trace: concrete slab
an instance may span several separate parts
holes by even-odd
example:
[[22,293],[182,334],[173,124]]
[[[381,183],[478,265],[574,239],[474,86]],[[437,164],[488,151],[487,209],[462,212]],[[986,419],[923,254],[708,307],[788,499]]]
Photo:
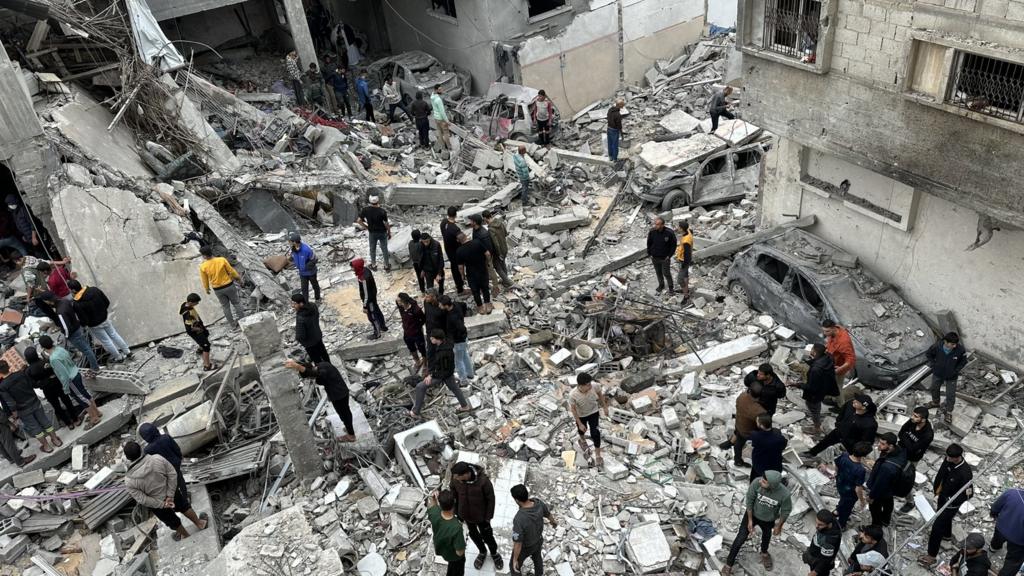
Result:
[[257,190],[248,194],[241,204],[241,210],[263,233],[278,233],[284,231],[298,231],[298,226],[291,214],[282,207],[271,193],[263,190]]
[[664,142],[648,142],[642,145],[639,157],[648,167],[654,169],[664,168],[675,169],[692,162],[699,162],[709,155],[727,147],[726,142],[718,137],[706,134],[696,134],[691,137]]
[[[718,129],[712,134],[725,141],[731,146],[738,146],[751,141],[761,133],[762,128],[739,119],[732,120],[724,119],[720,119]],[[711,118],[701,121],[701,129],[706,133],[710,132],[711,126]]]
[[158,407],[192,392],[196,390],[198,385],[199,380],[195,374],[186,374],[186,375],[162,382],[153,391],[146,395],[142,407],[142,411],[147,411]]
[[392,205],[461,205],[476,200],[481,200],[485,197],[486,191],[482,186],[471,186],[440,184],[396,184],[389,190],[386,203]]
[[183,515],[179,513],[179,517],[190,536],[186,539],[177,542],[173,540],[173,531],[158,522],[157,534],[158,568],[160,574],[168,576],[182,576],[194,574],[220,553],[221,547],[216,517],[206,487],[201,485],[190,485],[188,489],[193,510],[198,514],[208,513],[210,523],[207,529],[200,531]]
[[48,454],[39,451],[37,442],[33,441],[22,452],[23,456],[37,455],[37,459],[22,469],[5,460],[0,460],[0,486],[12,481],[14,476],[23,472],[39,469],[44,470],[57,467],[71,459],[75,445],[80,444],[88,446],[100,442],[123,426],[131,419],[132,415],[128,410],[126,399],[118,398],[101,406],[100,409],[104,416],[102,421],[90,430],[79,427],[70,431],[65,428],[58,429],[58,435],[64,444]]
[[593,165],[601,167],[610,167],[615,164],[608,158],[603,156],[599,156],[558,148],[553,148],[548,152],[556,155],[558,162],[566,161]]
[[113,117],[108,108],[99,104],[86,92],[76,91],[74,100],[54,111],[53,116],[61,133],[75,144],[89,156],[132,177],[150,178],[153,174],[139,156],[134,137],[122,121],[109,132],[106,127],[112,122]]
[[586,226],[590,224],[591,220],[591,216],[588,209],[581,207],[575,207],[571,212],[537,220],[535,224],[536,229],[542,232],[556,232]]
[[[335,353],[341,360],[357,360],[363,358],[392,354],[405,349],[405,344],[401,337],[390,336],[374,341],[348,344],[339,349]],[[501,313],[491,313],[493,314],[471,316],[465,320],[470,340],[499,334],[505,331],[508,327],[507,317]]]
[[103,369],[96,373],[94,379],[87,384],[90,391],[104,392],[118,394],[145,395],[149,393],[149,387],[140,379],[136,373],[116,370]]
[[683,111],[678,109],[671,112],[665,116],[659,121],[659,125],[663,127],[671,133],[679,133],[695,131],[699,129],[701,124],[700,120]]
[[740,338],[726,342],[685,355],[681,360],[683,372],[691,372],[702,370],[709,372],[754,356],[767,350],[767,342],[762,338],[756,335],[747,335]]

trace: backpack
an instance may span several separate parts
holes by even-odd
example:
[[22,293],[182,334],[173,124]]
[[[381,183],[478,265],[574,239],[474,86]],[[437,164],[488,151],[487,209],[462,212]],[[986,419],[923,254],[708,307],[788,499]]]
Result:
[[898,497],[905,498],[911,493],[916,483],[916,474],[915,467],[913,462],[907,461],[900,470],[900,474],[895,480],[893,487],[893,495]]

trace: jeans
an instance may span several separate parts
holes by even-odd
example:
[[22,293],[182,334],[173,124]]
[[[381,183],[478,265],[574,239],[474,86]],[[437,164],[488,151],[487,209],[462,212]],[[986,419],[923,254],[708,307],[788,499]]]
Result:
[[386,231],[382,232],[375,232],[371,231],[369,234],[369,243],[371,266],[376,266],[377,248],[378,244],[381,248],[386,269],[390,269],[390,256],[388,248],[388,234]]
[[406,117],[408,119],[412,117],[411,114],[405,104],[400,101],[393,104],[388,104],[388,118],[389,122],[394,122],[394,112],[396,108],[402,110]]
[[355,435],[353,424],[353,417],[349,405],[349,398],[347,396],[341,399],[331,399],[330,401],[341,420],[348,434]]
[[890,526],[894,505],[893,496],[890,495],[885,497],[876,499],[869,504],[869,508],[871,515],[871,524],[882,526]]
[[376,302],[371,301],[366,303],[366,312],[368,320],[373,328],[375,336],[380,336],[381,332],[387,331],[384,317],[379,307]]
[[369,100],[362,102],[363,107],[366,115],[366,120],[370,122],[375,122],[374,112],[372,102]]
[[305,348],[307,355],[313,363],[330,362],[329,354],[323,342],[321,341],[316,344]]
[[455,370],[461,380],[472,380],[475,374],[472,360],[469,353],[467,342],[458,342],[453,345],[455,360]]
[[89,333],[93,336],[114,360],[118,361],[122,360],[124,356],[130,353],[129,347],[113,326],[111,321],[108,319],[96,326],[88,328]]
[[315,300],[319,301],[321,298],[321,293],[317,275],[311,276],[300,276],[300,286],[303,297],[308,301],[310,284],[312,285]]
[[[952,527],[953,521],[958,511],[958,507],[951,505],[938,515],[931,528],[928,539],[927,548],[927,554],[933,558],[937,556],[941,548],[941,543],[943,538],[952,534]],[[937,503],[939,508],[945,504],[945,500],[940,498]]]
[[347,91],[334,90],[335,97],[338,107],[339,112],[344,114],[346,116],[352,116],[352,110]]
[[28,252],[27,251],[24,244],[15,236],[9,236],[11,237],[0,238],[0,248],[6,247],[14,249],[19,252],[22,257],[26,256]]
[[614,162],[618,160],[619,148],[620,130],[613,128],[607,128],[607,145],[609,158]]
[[841,528],[845,529],[854,507],[858,499],[856,492],[849,494],[839,494],[839,501],[836,510],[836,514],[838,523]]
[[429,120],[426,116],[422,118],[416,118],[415,122],[419,138],[419,144],[424,147],[430,147],[429,134]]
[[537,119],[537,131],[538,135],[537,142],[540,145],[546,145],[551,143],[550,132],[550,120],[541,120]]
[[822,401],[815,401],[805,400],[805,405],[815,427],[820,428],[822,422],[821,417]]
[[596,449],[600,449],[601,445],[601,435],[599,427],[600,413],[599,411],[587,416],[580,417],[581,422],[584,424],[585,430],[576,429],[580,436],[581,440],[585,438],[586,428],[589,428],[592,440]]
[[720,113],[716,113],[712,112],[710,115],[712,122],[712,126],[711,131],[712,133],[716,131],[718,127],[719,121],[719,117],[724,117],[728,119],[735,119],[735,116],[729,111],[727,110]]
[[520,179],[520,200],[524,205],[528,202],[529,188],[530,183],[528,178],[526,179]]
[[[730,548],[726,561],[726,565],[733,566],[741,548],[750,535],[747,521],[748,517],[745,511],[741,518],[741,524]],[[764,521],[754,517],[753,520],[754,525],[761,528],[761,540],[760,549],[761,553],[768,553],[772,532],[775,522],[773,521]]]
[[674,290],[673,281],[671,273],[671,259],[668,257],[661,258],[652,256],[651,258],[652,262],[658,282],[658,289],[664,289],[666,284],[670,292]]
[[[220,288],[214,288],[214,293],[222,308],[226,320],[233,329],[238,327],[238,320],[246,315],[244,309],[241,304],[237,286],[233,283]],[[237,315],[237,319],[232,313],[233,309]]]
[[[422,408],[426,395],[428,387],[426,380],[422,380],[416,386],[414,392],[414,399],[413,412],[419,414]],[[462,407],[468,406],[468,403],[461,389],[456,382],[454,377],[450,376],[441,381],[451,391]],[[438,384],[437,379],[432,378],[431,386]]]
[[45,434],[54,433],[54,428],[45,411],[41,403],[36,399],[33,403],[27,406],[17,408],[18,416],[22,423],[27,434],[37,438],[42,438]]
[[1006,544],[1007,550],[1002,569],[998,572],[998,576],[1016,576],[1024,563],[1024,544],[1019,544],[1006,540],[997,528],[990,543],[993,550],[999,550]]
[[478,307],[486,303],[490,303],[491,299],[489,284],[489,280],[486,268],[479,272],[467,272],[467,279],[475,302]]
[[497,556],[498,552],[498,547],[489,521],[478,523],[466,523],[470,538],[474,543],[481,554],[488,554],[488,548],[491,556]]
[[523,573],[521,570],[527,558],[532,559],[534,567],[534,576],[543,576],[543,542],[532,548],[523,547],[520,551],[519,560],[520,565],[518,571],[513,563],[510,559],[510,572],[511,576],[519,576]]
[[94,370],[99,370],[99,366],[98,361],[84,329],[79,327],[66,339],[84,355],[90,368]]
[[294,92],[296,100],[297,105],[306,105],[305,90],[302,81],[299,79],[292,79],[292,88]]
[[943,379],[937,376],[933,376],[931,384],[931,394],[933,402],[939,403],[940,397],[940,392],[943,385],[945,385],[945,403],[944,408],[947,413],[952,413],[954,409],[956,398],[957,378],[947,379]]

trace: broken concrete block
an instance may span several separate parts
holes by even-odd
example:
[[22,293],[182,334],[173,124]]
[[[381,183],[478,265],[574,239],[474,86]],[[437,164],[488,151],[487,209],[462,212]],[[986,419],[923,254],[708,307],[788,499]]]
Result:
[[361,468],[358,472],[359,476],[362,480],[366,487],[375,498],[379,500],[385,496],[391,489],[390,485],[374,468]]
[[555,366],[559,366],[574,355],[569,349],[561,348],[551,355],[549,359]]
[[599,156],[558,148],[552,148],[549,152],[557,157],[557,162],[565,161],[589,164],[601,167],[610,167],[615,164],[608,158],[604,156]]
[[711,371],[732,364],[759,354],[767,350],[767,342],[762,338],[756,335],[747,335],[740,338],[713,346],[687,355],[682,358],[683,370],[690,372],[698,370]]
[[411,184],[397,184],[390,188],[386,203],[393,205],[443,205],[448,206],[465,204],[475,200],[484,199],[486,192],[482,186],[465,186],[445,184]]
[[690,137],[664,142],[649,141],[643,144],[639,155],[641,160],[651,169],[667,168],[672,169],[694,162],[699,162],[709,155],[724,149],[727,145],[722,139],[706,134],[696,134]]
[[11,539],[7,544],[0,547],[0,561],[9,566],[13,566],[14,562],[23,554],[26,552],[30,543],[30,539],[28,535],[22,534]]
[[658,123],[670,133],[680,133],[696,131],[700,126],[700,120],[680,109],[676,109],[665,116]]
[[604,471],[607,476],[613,480],[617,480],[625,478],[628,474],[628,468],[616,459],[606,455],[604,465]]
[[278,353],[281,348],[281,336],[278,329],[275,315],[271,312],[260,312],[243,318],[238,322],[242,332],[249,344],[250,350],[254,358],[258,361]]
[[650,521],[632,527],[626,541],[626,548],[627,554],[640,572],[644,574],[660,571],[667,568],[672,559],[672,551],[668,541],[660,527],[660,523],[656,521]]
[[845,268],[855,268],[858,263],[858,257],[848,253],[840,251],[833,251],[829,256],[832,263],[837,266]]
[[667,428],[672,429],[678,428],[680,425],[680,421],[676,412],[675,409],[670,406],[664,406],[662,409],[662,417]]
[[271,193],[264,190],[256,190],[247,195],[241,204],[241,211],[264,233],[279,233],[285,231],[297,231],[299,228],[291,213],[284,209]]
[[93,490],[97,488],[114,474],[114,470],[109,467],[105,466],[94,475],[90,479],[86,481],[84,485],[87,490]]
[[542,218],[536,221],[536,228],[542,232],[556,232],[589,225],[591,221],[590,211],[585,208],[575,207],[571,213],[554,216],[547,218]]
[[361,516],[365,519],[376,517],[380,507],[377,500],[372,496],[367,495],[356,502],[356,507]]
[[15,475],[12,479],[15,489],[20,490],[24,488],[41,484],[45,481],[44,472],[42,469],[37,469]]

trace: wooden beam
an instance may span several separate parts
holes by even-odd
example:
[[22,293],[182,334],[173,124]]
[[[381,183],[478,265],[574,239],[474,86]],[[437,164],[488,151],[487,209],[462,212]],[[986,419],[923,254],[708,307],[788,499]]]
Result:
[[112,63],[96,68],[87,71],[74,74],[62,78],[62,82],[67,82],[81,78],[93,76],[103,72],[120,68],[120,63]]

